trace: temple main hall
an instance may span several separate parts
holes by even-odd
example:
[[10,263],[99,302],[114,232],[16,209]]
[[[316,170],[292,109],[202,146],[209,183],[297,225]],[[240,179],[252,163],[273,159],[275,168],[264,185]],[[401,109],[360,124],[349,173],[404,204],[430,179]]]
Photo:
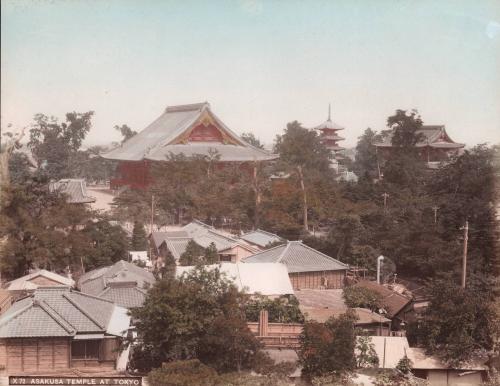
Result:
[[208,102],[193,104],[168,106],[160,116],[142,131],[126,141],[120,146],[103,155],[107,159],[120,161],[117,168],[117,177],[111,181],[112,190],[124,186],[143,189],[152,182],[150,168],[152,162],[167,162],[170,155],[178,155],[183,154],[187,157],[198,155],[211,156],[215,153],[219,157],[218,162],[225,163],[252,163],[276,159],[279,156],[253,146],[245,141],[223,123],[212,111]]

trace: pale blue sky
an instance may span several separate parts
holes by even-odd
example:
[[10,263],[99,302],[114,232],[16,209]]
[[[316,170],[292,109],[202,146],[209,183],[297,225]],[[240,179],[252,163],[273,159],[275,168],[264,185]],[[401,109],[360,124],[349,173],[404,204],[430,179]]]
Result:
[[40,112],[61,117],[68,111],[95,110],[94,126],[87,140],[87,145],[119,139],[113,125],[125,123],[139,131],[155,119],[167,105],[209,101],[215,113],[237,132],[250,131],[269,144],[290,120],[299,120],[306,126],[316,126],[326,118],[328,103],[332,102],[333,120],[345,126],[346,145],[352,146],[366,127],[383,129],[386,118],[398,108],[419,110],[426,124],[445,124],[452,139],[469,144],[500,141],[500,0],[447,1],[356,0],[336,1],[217,1],[36,0],[30,1],[2,0],[1,33],[2,52],[1,97],[2,127],[28,125],[34,114]]

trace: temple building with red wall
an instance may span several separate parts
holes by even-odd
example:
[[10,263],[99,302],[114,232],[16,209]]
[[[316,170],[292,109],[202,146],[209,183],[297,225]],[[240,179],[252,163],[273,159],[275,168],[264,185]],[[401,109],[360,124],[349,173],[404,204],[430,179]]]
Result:
[[[414,134],[419,135],[420,139],[415,146],[415,151],[417,151],[419,158],[426,163],[429,168],[434,168],[443,162],[447,162],[454,156],[459,155],[460,151],[464,148],[465,144],[454,142],[447,133],[444,125],[424,125]],[[388,158],[393,148],[392,142],[393,132],[390,132],[380,140],[374,143],[377,149],[377,155],[383,160]]]
[[168,106],[162,115],[143,130],[102,157],[120,161],[117,168],[118,177],[111,180],[111,188],[115,189],[123,186],[144,189],[153,181],[150,170],[153,162],[167,162],[170,155],[178,155],[183,154],[188,157],[197,155],[210,156],[217,154],[221,163],[237,163],[241,164],[272,160],[278,158],[278,155],[272,154],[262,149],[256,148],[245,141],[229,128],[211,111],[209,103],[203,103],[174,106]]

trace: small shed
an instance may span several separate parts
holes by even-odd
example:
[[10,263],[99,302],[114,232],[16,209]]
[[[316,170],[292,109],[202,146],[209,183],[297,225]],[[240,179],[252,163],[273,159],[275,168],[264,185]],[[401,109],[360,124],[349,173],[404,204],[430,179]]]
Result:
[[294,289],[336,289],[343,288],[345,283],[346,272],[349,267],[345,264],[304,244],[300,241],[288,241],[287,243],[258,253],[244,259],[244,263],[281,263],[286,266]]

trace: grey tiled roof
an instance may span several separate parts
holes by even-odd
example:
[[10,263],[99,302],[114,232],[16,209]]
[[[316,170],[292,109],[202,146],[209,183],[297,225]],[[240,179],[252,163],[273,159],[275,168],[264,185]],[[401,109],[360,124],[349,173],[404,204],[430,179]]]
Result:
[[166,232],[152,232],[151,236],[154,244],[156,248],[160,248],[159,247],[166,239],[173,238],[184,238],[188,237],[188,233],[185,231],[168,231]]
[[342,270],[346,270],[349,266],[316,250],[305,245],[299,241],[289,241],[287,244],[275,247],[248,257],[244,261],[245,263],[268,262],[280,262],[286,265],[289,273],[319,271]]
[[0,337],[4,338],[21,337],[49,337],[72,336],[82,333],[105,333],[112,323],[116,307],[112,302],[77,292],[68,288],[54,287],[38,288],[32,295],[13,304],[0,319]]
[[[246,161],[276,159],[277,155],[270,154],[264,150],[256,148],[242,140],[239,136],[222,123],[212,112],[208,103],[197,104],[168,107],[162,115],[138,134],[128,140],[119,147],[104,155],[105,158],[121,160],[141,160],[145,159],[156,160],[165,160],[170,153],[177,154],[183,153],[187,156],[196,154],[209,155],[209,150],[214,149],[218,151],[222,161]],[[187,144],[174,143],[181,135],[192,128],[206,112],[216,124],[218,128],[234,141],[237,145],[212,142],[208,143],[191,142]]]
[[[416,145],[416,147],[423,147],[428,146],[442,148],[462,148],[466,145],[454,142],[448,135],[445,129],[445,125],[425,125],[420,128],[422,129],[416,131],[416,135],[422,135],[421,139]],[[381,140],[374,143],[375,146],[382,147],[392,147],[392,138],[395,131],[390,131]]]
[[343,130],[344,128],[344,127],[332,121],[331,119],[327,119],[326,121],[319,125],[315,127],[315,129],[320,130],[324,129],[339,130]]
[[98,297],[109,300],[118,305],[127,308],[141,307],[145,300],[146,295],[146,291],[138,288],[134,285],[135,286],[121,287],[107,287]]
[[58,181],[50,183],[49,188],[50,191],[57,191],[66,195],[67,195],[67,203],[92,203],[97,200],[93,197],[87,195],[86,184],[84,179],[62,179]]
[[275,234],[271,233],[258,229],[257,230],[249,232],[240,236],[240,239],[261,247],[264,247],[272,243],[277,242],[281,242],[286,241]]
[[177,261],[180,257],[185,251],[190,240],[193,240],[190,238],[175,238],[171,239],[167,239],[165,242],[168,249],[172,254]]
[[88,272],[79,279],[78,284],[79,287],[82,292],[93,295],[98,295],[105,289],[110,282],[123,282],[136,281],[138,288],[144,288],[152,285],[155,281],[154,275],[150,272],[131,263],[121,260],[113,265]]

